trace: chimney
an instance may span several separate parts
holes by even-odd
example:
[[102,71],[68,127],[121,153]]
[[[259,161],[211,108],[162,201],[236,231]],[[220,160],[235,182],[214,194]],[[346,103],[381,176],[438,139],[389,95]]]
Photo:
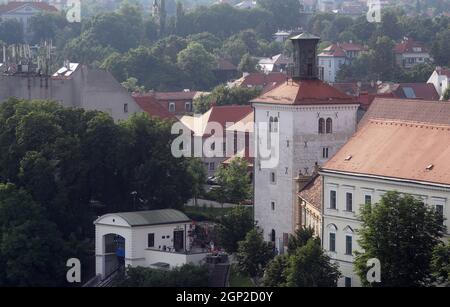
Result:
[[309,80],[318,79],[317,51],[317,46],[320,40],[320,38],[306,32],[304,32],[297,36],[290,38],[293,44],[294,50],[294,66],[293,70],[292,75],[293,80]]

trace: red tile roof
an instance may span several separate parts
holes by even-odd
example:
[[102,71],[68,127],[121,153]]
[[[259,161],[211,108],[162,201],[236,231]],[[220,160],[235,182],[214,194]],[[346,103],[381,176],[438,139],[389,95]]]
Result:
[[23,6],[27,6],[29,5],[36,9],[46,11],[53,12],[57,12],[58,10],[53,6],[45,2],[20,2],[14,1],[6,4],[0,5],[0,14],[4,14],[17,9]]
[[450,125],[450,102],[399,99],[394,99],[376,98],[358,125],[360,130],[370,119],[376,119],[397,120],[424,123],[428,123],[440,125]]
[[330,85],[319,80],[309,80],[295,81],[289,80],[287,83],[286,80],[283,84],[253,100],[252,103],[282,104],[285,105],[315,105],[322,104],[320,105],[335,104],[357,104],[355,97],[352,97],[342,93]]
[[[394,93],[396,97],[401,98],[406,98],[411,99],[411,98],[427,100],[435,100],[437,101],[441,99],[435,88],[433,84],[421,83],[400,83],[398,89]],[[408,93],[412,90],[415,97],[409,97]]]
[[140,95],[134,94],[133,98],[142,110],[151,116],[156,117],[163,119],[176,119],[169,111],[164,108],[157,102],[153,96],[147,95]]
[[441,125],[385,120],[370,120],[327,162],[322,169],[325,172],[329,171],[346,173],[386,177],[396,179],[450,185],[450,125]]
[[153,95],[157,100],[193,100],[196,96],[198,92],[194,91],[180,91],[176,92],[157,92],[149,93],[149,95]]
[[278,84],[282,83],[286,81],[287,75],[284,73],[273,72],[275,73],[263,74],[265,73],[251,73],[244,77],[243,77],[241,83],[240,81],[240,86],[245,87],[254,87],[259,86],[264,87],[271,84],[275,83]]
[[326,48],[325,48],[321,54],[318,55],[321,56],[325,56],[342,57],[346,57],[346,53],[345,50],[339,45],[337,44],[333,44]]
[[[394,53],[398,54],[411,53],[427,53],[428,51],[426,47],[422,44],[413,40],[408,38],[409,39],[405,39],[401,42],[396,44],[394,48]],[[415,51],[414,48],[421,48],[421,51]]]
[[322,176],[316,175],[298,194],[298,196],[321,212],[322,210],[322,193],[323,187],[322,182],[323,184]]
[[209,118],[208,122],[216,122],[223,126],[221,127],[226,127],[226,123],[235,123],[243,119],[251,113],[253,112],[253,108],[249,105],[230,105],[228,106],[213,106],[211,110],[212,111]]

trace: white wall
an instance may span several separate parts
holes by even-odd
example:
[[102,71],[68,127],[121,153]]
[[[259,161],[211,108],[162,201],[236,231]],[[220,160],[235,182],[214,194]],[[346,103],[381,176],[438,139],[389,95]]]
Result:
[[[322,147],[330,147],[329,158],[351,137],[356,130],[356,121],[357,105],[347,106],[342,105],[332,106],[275,106],[259,104],[255,104],[255,118],[257,126],[263,122],[268,122],[271,116],[279,118],[279,130],[280,140],[279,147],[280,157],[278,165],[271,169],[259,169],[260,159],[256,157],[255,166],[255,219],[264,231],[264,239],[269,240],[272,229],[276,230],[276,246],[280,249],[279,243],[284,233],[292,234],[295,229],[294,207],[297,193],[294,178],[298,176],[300,169],[304,174],[306,167],[311,175],[316,162],[322,164],[328,159],[322,159]],[[318,114],[325,119],[329,117],[333,119],[333,134],[325,135],[318,135]],[[271,171],[276,173],[276,183],[272,184],[270,180]],[[272,210],[271,202],[275,202],[275,210]]]
[[336,82],[336,77],[342,65],[346,63],[346,58],[342,57],[326,56],[318,56],[319,62],[319,67],[323,67],[323,81],[325,82],[332,83]]
[[[354,257],[345,254],[345,240],[346,235],[353,235],[353,252],[361,249],[357,243],[358,237],[356,232],[360,225],[357,215],[360,211],[361,207],[365,202],[365,195],[372,195],[372,204],[378,203],[383,195],[389,191],[397,191],[414,195],[424,200],[425,203],[432,206],[438,203],[444,204],[444,214],[446,218],[450,218],[450,188],[444,188],[376,179],[370,179],[358,177],[354,177],[324,173],[324,201],[323,246],[332,259],[336,260],[340,265],[344,276],[353,278],[354,286],[359,286],[360,282],[353,270],[353,265]],[[334,225],[337,229],[336,232],[336,252],[334,253],[329,251],[330,241],[329,243],[330,232],[334,232]],[[353,212],[346,212],[346,192],[353,193]],[[337,191],[337,210],[330,209],[330,191]],[[446,220],[446,226],[450,231],[450,221]],[[339,285],[343,285],[344,281],[342,278]],[[351,232],[350,227],[355,232]]]
[[442,100],[445,93],[448,88],[450,88],[450,81],[448,77],[444,75],[439,75],[436,70],[434,71],[427,83],[429,83],[433,84],[441,99]]

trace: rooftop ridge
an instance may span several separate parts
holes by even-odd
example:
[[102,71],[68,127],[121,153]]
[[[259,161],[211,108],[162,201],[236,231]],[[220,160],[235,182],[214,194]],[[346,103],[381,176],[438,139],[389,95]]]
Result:
[[373,119],[369,119],[369,123],[374,124],[397,125],[410,127],[423,128],[435,128],[443,130],[447,130],[450,131],[450,125],[442,124],[413,121],[403,120],[381,119],[383,118],[371,118]]

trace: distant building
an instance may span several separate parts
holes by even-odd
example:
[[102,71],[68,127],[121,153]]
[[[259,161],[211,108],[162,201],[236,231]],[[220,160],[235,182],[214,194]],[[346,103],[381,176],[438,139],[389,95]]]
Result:
[[285,43],[292,34],[292,32],[290,31],[283,31],[281,30],[273,34],[274,41],[278,42],[279,43]]
[[237,3],[239,4],[234,5],[235,8],[242,9],[251,9],[256,8],[257,4],[257,1],[255,0],[244,0],[244,1]]
[[296,216],[297,219],[296,224],[303,228],[312,229],[316,237],[321,238],[322,226],[322,177],[316,172],[311,176],[307,176],[300,174],[295,180],[297,184],[297,200],[295,212],[299,212]]
[[199,264],[204,263],[208,250],[194,244],[194,236],[195,224],[183,213],[176,210],[159,210],[108,214],[98,218],[95,222],[95,238],[96,272],[103,280],[120,267],[142,267],[162,269],[170,269],[187,264]]
[[[207,141],[212,154],[209,158],[202,149],[202,160],[208,173],[209,177],[214,176],[220,165],[227,160],[245,149],[244,154],[249,151],[247,146],[250,144],[249,133],[245,133],[245,144],[234,144],[234,138],[235,134],[229,131],[241,131],[246,127],[235,125],[254,112],[250,106],[246,106],[231,105],[227,106],[214,106],[207,112],[202,115],[188,116],[183,116],[178,119],[184,126],[192,132],[191,144],[201,143],[204,148]],[[213,136],[222,137],[220,142],[214,141]],[[232,140],[227,139],[227,132],[234,137]],[[222,129],[223,135],[218,135],[218,128]],[[235,126],[236,130],[230,130],[231,125]],[[236,145],[233,152],[231,149],[232,145]],[[192,145],[192,153],[194,153],[194,149]],[[249,132],[252,127],[248,126]]]
[[440,67],[436,67],[435,71],[434,71],[427,82],[435,87],[436,91],[442,100],[447,90],[450,89],[450,69],[448,68]]
[[15,19],[19,21],[22,25],[25,33],[29,33],[29,19],[34,16],[40,13],[45,12],[58,12],[57,8],[51,5],[46,2],[26,1],[22,2],[17,1],[13,1],[6,4],[0,5],[0,18],[5,19]]
[[231,80],[234,80],[238,75],[238,69],[236,65],[235,65],[230,61],[224,58],[217,58],[216,61],[214,69],[213,67],[213,72],[217,81],[221,83],[225,83]]
[[133,93],[134,100],[148,110],[151,109],[154,114],[149,113],[155,116],[164,118],[181,116],[193,113],[193,103],[196,98],[209,93],[201,92],[196,91],[184,90],[185,91],[171,92],[159,92],[137,93]]
[[263,73],[257,72],[259,73],[244,73],[242,77],[229,84],[229,86],[233,87],[235,86],[249,88],[256,88],[262,91],[263,93],[268,91],[287,81],[287,74],[279,72],[273,73]]
[[421,43],[417,42],[410,38],[405,37],[403,40],[395,45],[394,50],[396,64],[401,67],[407,69],[411,68],[419,64],[423,64],[431,61],[431,57],[427,48]]
[[108,72],[100,69],[92,68],[76,63],[67,63],[51,76],[44,75],[30,71],[22,65],[21,70],[15,69],[14,73],[6,73],[0,74],[0,103],[11,97],[31,100],[36,99],[51,100],[59,102],[62,106],[81,108],[88,110],[96,110],[106,112],[116,120],[124,120],[133,114],[142,111],[129,94],[115,78]]
[[336,82],[336,77],[339,71],[343,65],[349,64],[363,53],[367,51],[367,47],[357,44],[356,44],[351,41],[347,43],[341,43],[333,44],[324,49],[318,56],[319,60],[319,77],[324,81],[330,83]]
[[362,252],[358,242],[358,230],[362,226],[358,216],[362,204],[376,204],[386,192],[396,191],[413,195],[430,207],[442,213],[448,230],[450,226],[448,218],[450,214],[450,165],[447,160],[450,155],[449,141],[450,137],[450,103],[445,102],[410,100],[376,99],[359,125],[359,130],[323,167],[320,173],[323,177],[323,227],[322,244],[328,255],[338,263],[343,276],[339,281],[339,286],[360,286],[361,282],[354,269],[355,252]]
[[287,56],[283,54],[279,54],[269,58],[263,58],[258,61],[258,65],[260,69],[261,70],[266,73],[277,72],[286,72],[289,65],[293,64],[293,62],[292,58]]

